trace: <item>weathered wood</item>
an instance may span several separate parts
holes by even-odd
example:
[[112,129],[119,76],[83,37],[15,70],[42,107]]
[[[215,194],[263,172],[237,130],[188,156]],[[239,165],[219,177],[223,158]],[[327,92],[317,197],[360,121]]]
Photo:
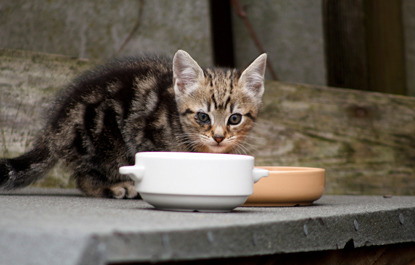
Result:
[[[91,63],[86,61],[63,56],[15,50],[4,50],[0,49],[0,157],[12,157],[27,151],[31,146],[32,141],[36,134],[41,133],[41,129],[44,121],[43,116],[47,110],[48,105],[54,98],[55,93],[69,82],[70,79],[80,72],[90,67]],[[55,167],[47,178],[40,181],[39,186],[55,186],[66,187],[68,184],[67,174],[59,167]]]
[[[267,82],[262,113],[250,138],[251,145],[248,146],[256,157],[257,165],[289,165],[322,167],[327,169],[327,193],[336,194],[380,194],[415,195],[415,98],[359,91],[274,82]],[[54,94],[78,73],[90,67],[92,63],[61,56],[0,49],[0,155],[10,157],[21,153],[28,149],[35,134],[39,132],[42,124],[41,113],[48,105]],[[42,185],[67,186],[61,171],[55,171]]]
[[255,155],[257,162],[263,165],[290,165],[323,167],[327,169],[327,192],[338,194],[415,194],[415,98],[378,93],[310,86],[305,85],[270,82],[266,85],[263,110],[254,134]]

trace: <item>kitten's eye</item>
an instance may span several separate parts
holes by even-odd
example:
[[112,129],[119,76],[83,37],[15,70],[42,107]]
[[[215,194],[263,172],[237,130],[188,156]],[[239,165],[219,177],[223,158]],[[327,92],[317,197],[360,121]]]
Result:
[[242,115],[240,114],[233,114],[229,117],[228,124],[232,125],[236,125],[240,123],[242,119]]
[[210,120],[209,115],[203,112],[198,112],[196,116],[198,121],[201,123],[210,123]]

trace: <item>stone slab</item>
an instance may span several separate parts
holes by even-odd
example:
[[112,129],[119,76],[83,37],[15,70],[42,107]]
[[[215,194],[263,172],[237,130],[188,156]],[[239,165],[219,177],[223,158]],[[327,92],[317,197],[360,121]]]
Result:
[[122,200],[89,198],[83,196],[75,190],[45,189],[36,189],[30,188],[14,192],[1,192],[0,197],[0,260],[6,264],[105,264],[113,262],[150,262],[234,257],[340,249],[346,247],[357,247],[374,246],[410,242],[415,242],[415,196],[405,196],[386,198],[382,196],[324,196],[311,207],[239,207],[229,213],[210,213],[159,211],[142,200]]

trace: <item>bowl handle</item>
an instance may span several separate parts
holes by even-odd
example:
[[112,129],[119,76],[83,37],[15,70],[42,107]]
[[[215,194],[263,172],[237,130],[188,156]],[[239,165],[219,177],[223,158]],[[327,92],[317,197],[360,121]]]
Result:
[[269,171],[265,169],[259,168],[254,168],[253,171],[253,177],[254,183],[255,183],[261,179],[263,177],[267,177],[269,175]]
[[142,179],[144,175],[145,169],[143,166],[139,166],[136,165],[132,166],[123,166],[119,168],[119,173],[124,175],[128,175],[130,178],[136,182],[140,182]]

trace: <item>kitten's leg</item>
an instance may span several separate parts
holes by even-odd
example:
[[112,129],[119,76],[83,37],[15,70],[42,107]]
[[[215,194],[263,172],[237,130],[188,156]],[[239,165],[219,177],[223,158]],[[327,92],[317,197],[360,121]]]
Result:
[[119,199],[125,198],[129,198],[130,199],[138,197],[138,194],[135,188],[134,183],[133,181],[128,181],[124,182],[121,182],[113,185],[108,188],[111,192],[112,193],[112,197]]
[[74,175],[78,188],[84,193],[89,196],[98,197],[105,197],[121,199],[127,198],[131,199],[134,198],[138,198],[138,194],[135,189],[133,181],[122,181],[115,183],[109,183],[106,178],[101,175],[95,171],[91,171],[87,173],[85,172],[79,172]]

